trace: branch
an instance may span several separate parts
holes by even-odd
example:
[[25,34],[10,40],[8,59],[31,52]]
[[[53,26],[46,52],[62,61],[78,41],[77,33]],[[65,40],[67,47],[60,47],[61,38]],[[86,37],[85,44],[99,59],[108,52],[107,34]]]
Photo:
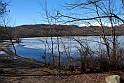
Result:
[[75,9],[77,7],[84,5],[90,5],[98,2],[102,0],[96,0],[94,1],[89,1],[84,3],[76,4],[68,4],[67,3],[68,7],[73,7],[70,9]]
[[106,16],[100,16],[89,18],[76,18],[68,16],[67,16],[60,14],[63,18],[64,17],[72,19],[71,21],[68,21],[65,23],[78,21],[87,20],[92,20],[100,18],[112,18],[113,17],[118,19],[124,23],[124,20],[117,16],[118,15],[113,14]]
[[116,15],[112,13],[110,14],[112,15],[116,18],[123,22],[124,24],[124,20]]
[[71,22],[84,20],[93,20],[99,18],[109,18],[114,16],[101,16],[90,18],[76,18],[68,16],[62,15],[60,16],[72,19],[73,20],[67,22]]

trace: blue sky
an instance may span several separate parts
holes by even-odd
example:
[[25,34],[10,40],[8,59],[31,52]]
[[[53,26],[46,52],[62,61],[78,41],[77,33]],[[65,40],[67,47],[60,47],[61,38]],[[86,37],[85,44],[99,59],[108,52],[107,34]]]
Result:
[[[10,11],[10,17],[12,18],[12,22],[14,26],[16,26],[26,24],[33,24],[38,23],[36,24],[42,23],[46,23],[42,21],[44,20],[43,19],[38,12],[42,12],[40,5],[38,4],[38,0],[15,0],[11,0],[11,3],[10,4],[8,8]],[[58,8],[58,5],[64,5],[67,0],[46,0],[48,5],[50,8],[53,7]],[[44,0],[39,0],[40,1],[42,2]],[[6,1],[10,1],[10,0],[4,0]]]
[[[41,13],[43,12],[40,6],[37,2],[39,1],[37,0],[4,0],[7,1],[11,1],[10,6],[8,8],[10,11],[10,17],[12,18],[11,25],[12,26],[17,26],[27,24],[37,24],[35,23],[40,24],[46,23],[42,17],[38,12],[42,12]],[[61,5],[65,5],[66,1],[67,3],[72,2],[77,0],[46,0],[47,1],[48,7],[50,8],[54,7],[52,8],[59,9],[61,11],[64,9],[61,9],[60,5],[63,6]],[[118,2],[119,5],[121,0],[116,1]],[[45,0],[38,0],[42,2],[45,1]]]

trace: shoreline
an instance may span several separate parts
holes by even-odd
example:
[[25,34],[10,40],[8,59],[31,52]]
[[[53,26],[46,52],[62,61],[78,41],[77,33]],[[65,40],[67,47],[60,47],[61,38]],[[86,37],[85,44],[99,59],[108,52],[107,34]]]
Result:
[[[10,55],[7,53],[3,54],[0,54],[0,82],[3,83],[34,83],[106,83],[105,81],[105,77],[111,75],[111,74],[107,72],[97,73],[81,74],[75,74],[72,72],[64,70],[60,70],[56,68],[50,67],[53,65],[47,66],[45,64],[39,61],[37,61],[33,59],[20,57],[21,56]],[[124,79],[124,72],[115,72],[118,74]],[[2,49],[7,49],[8,52],[10,52],[8,48],[10,47],[7,45],[3,45]]]
[[[13,45],[9,42],[6,43],[0,43],[0,51],[3,51],[5,53],[1,54],[0,55],[1,55],[10,57],[14,59],[15,59],[20,58],[18,59],[23,59],[31,61],[39,62],[43,64],[45,64],[40,61],[38,61],[32,58],[28,58],[22,57],[16,54],[12,51],[10,50],[10,46]],[[15,57],[16,57],[17,58],[15,58]]]
[[7,54],[13,56],[19,56],[17,54],[10,50],[10,48],[12,45],[13,44],[9,41],[4,42],[0,43],[1,52],[2,51],[3,51]]

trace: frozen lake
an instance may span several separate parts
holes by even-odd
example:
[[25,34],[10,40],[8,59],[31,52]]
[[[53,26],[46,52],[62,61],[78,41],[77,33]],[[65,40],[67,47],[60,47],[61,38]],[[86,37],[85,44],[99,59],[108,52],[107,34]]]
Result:
[[[98,36],[73,36],[75,37],[69,36],[71,37],[53,37],[53,51],[55,56],[58,56],[59,52],[62,58],[73,57],[80,57],[80,55],[79,50],[81,49],[81,45],[82,43],[83,47],[87,47],[91,49],[93,50],[91,51],[99,51],[100,48],[104,49],[105,47],[104,43],[103,45],[103,40]],[[21,38],[21,43],[17,44],[15,44],[16,50],[17,50],[17,54],[22,57],[30,58],[34,58],[35,59],[43,62],[45,61],[43,57],[44,56],[46,57],[46,61],[49,62],[51,62],[51,58],[52,46],[51,38],[49,37],[36,37],[32,38]],[[117,39],[117,45],[122,48],[124,47],[124,36],[118,36]],[[111,41],[111,37],[109,36],[107,38],[109,41],[110,46],[112,44]],[[13,52],[13,48],[9,48],[12,50]]]

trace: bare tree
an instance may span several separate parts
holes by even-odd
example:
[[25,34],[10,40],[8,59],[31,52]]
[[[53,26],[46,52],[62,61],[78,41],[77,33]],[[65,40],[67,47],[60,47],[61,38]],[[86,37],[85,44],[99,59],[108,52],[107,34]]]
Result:
[[5,29],[7,35],[10,41],[11,42],[15,52],[15,56],[16,54],[16,50],[14,44],[12,40],[11,32],[9,32],[9,29],[8,31],[7,26],[11,20],[11,18],[9,18],[8,14],[10,11],[11,10],[7,10],[7,6],[11,3],[9,2],[5,2],[2,0],[0,0],[0,23]]
[[[60,14],[59,15],[65,18],[69,18],[69,20],[65,22],[67,23],[72,22],[83,22],[87,23],[86,22],[92,25],[92,23],[90,22],[94,21],[92,22],[97,22],[100,26],[102,32],[99,33],[99,36],[103,39],[104,43],[104,44],[106,47],[107,57],[108,67],[111,67],[111,65],[113,69],[114,66],[112,65],[115,65],[118,57],[117,52],[117,45],[116,38],[115,29],[114,25],[118,23],[116,22],[123,23],[124,23],[124,20],[119,16],[119,12],[120,14],[121,12],[119,9],[120,7],[117,8],[116,6],[117,6],[116,2],[118,1],[112,0],[84,0],[82,1],[78,1],[74,3],[72,3],[66,4],[66,6],[69,10],[73,12],[72,16]],[[109,40],[108,38],[105,34],[105,26],[104,24],[105,22],[109,24],[110,24],[111,32],[110,31],[111,35],[111,37]],[[77,11],[78,9],[78,13]]]
[[124,0],[122,0],[123,5],[124,4]]
[[58,46],[57,44],[58,48],[59,60],[59,67],[60,65],[60,51],[59,40],[59,36],[57,35],[59,35],[57,30],[56,29],[55,33],[54,32],[52,28],[55,27],[53,28],[57,29],[56,24],[57,24],[59,18],[58,15],[58,11],[57,10],[48,8],[47,2],[44,0],[42,4],[39,0],[38,3],[44,12],[44,14],[40,12],[41,16],[43,16],[44,19],[45,17],[45,22],[46,20],[49,26],[50,32],[51,46],[50,48],[51,52],[52,59],[52,63],[55,64],[55,60],[54,49],[54,43],[53,36],[56,36],[54,34],[56,34],[57,38],[57,40]]

